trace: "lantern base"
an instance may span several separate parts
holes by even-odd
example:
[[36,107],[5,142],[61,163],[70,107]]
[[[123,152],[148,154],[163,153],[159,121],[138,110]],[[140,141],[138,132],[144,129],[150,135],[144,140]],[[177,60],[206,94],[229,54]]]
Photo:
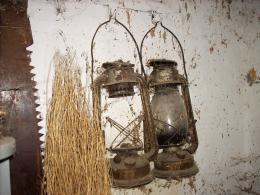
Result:
[[112,187],[117,188],[132,188],[144,185],[150,183],[154,178],[153,174],[151,173],[141,178],[134,179],[128,180],[113,179],[112,183]]
[[154,173],[155,177],[169,179],[174,179],[178,178],[187,177],[197,174],[199,170],[194,160],[193,155],[186,151],[180,150],[174,151],[170,151],[164,150],[163,152],[158,154],[156,160],[155,158],[154,167]]
[[133,154],[117,154],[114,158],[110,160],[111,166],[112,186],[115,187],[126,188],[130,188],[143,185],[148,183],[152,181],[154,177],[150,169],[150,164],[148,160],[141,156],[136,153],[136,154],[131,153]]

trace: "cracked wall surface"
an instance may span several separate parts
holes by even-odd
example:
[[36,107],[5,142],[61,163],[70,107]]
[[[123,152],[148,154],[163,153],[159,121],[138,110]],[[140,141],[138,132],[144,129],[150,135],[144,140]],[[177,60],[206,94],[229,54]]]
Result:
[[[40,108],[38,107],[42,121],[39,125],[43,126],[42,133],[46,131],[45,120],[46,110],[50,101],[53,70],[52,58],[56,50],[65,51],[68,46],[76,50],[78,62],[83,72],[87,72],[82,79],[86,86],[90,87],[90,46],[92,37],[98,25],[108,19],[109,13],[116,9],[117,19],[125,24],[134,35],[139,44],[147,30],[152,27],[155,21],[160,21],[177,35],[183,46],[187,64],[187,70],[190,82],[190,92],[197,125],[199,141],[199,147],[195,156],[200,172],[194,177],[177,181],[169,181],[157,179],[153,182],[143,187],[127,190],[113,189],[114,194],[211,194],[260,194],[260,161],[259,157],[260,151],[260,111],[260,84],[248,85],[246,76],[252,67],[260,72],[260,2],[256,0],[240,1],[236,0],[163,0],[127,1],[121,0],[75,1],[71,0],[63,1],[29,0],[28,10],[33,34],[34,44],[29,48],[32,52],[32,63],[35,67],[34,72],[37,85]],[[94,73],[100,73],[100,63],[119,59],[128,60],[137,65],[134,69],[141,70],[136,50],[130,36],[121,28],[112,22],[99,32],[95,41],[94,52],[96,68]],[[179,47],[172,37],[161,28],[157,29],[150,33],[145,41],[143,51],[144,64],[150,58],[164,58],[176,60],[182,73]],[[140,112],[140,101],[138,97],[126,98],[121,102],[110,100],[105,95],[103,102],[104,116],[112,116],[123,124]],[[108,124],[104,124],[107,130],[106,140],[109,144],[117,133],[110,128]],[[148,74],[150,69],[146,67]],[[87,93],[91,93],[88,87]]]

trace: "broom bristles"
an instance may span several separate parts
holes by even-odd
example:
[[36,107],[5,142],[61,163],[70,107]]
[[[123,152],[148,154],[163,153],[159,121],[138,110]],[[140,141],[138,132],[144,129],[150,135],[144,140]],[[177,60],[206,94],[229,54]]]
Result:
[[89,106],[86,98],[85,91],[81,83],[81,77],[79,69],[75,66],[75,56],[69,51],[63,56],[58,53],[55,54],[55,72],[51,104],[48,110],[47,119],[47,126],[46,145],[44,161],[44,193],[50,195],[111,195],[108,166],[106,159],[106,151],[102,132],[98,124],[100,123],[98,117],[92,117],[88,110]]

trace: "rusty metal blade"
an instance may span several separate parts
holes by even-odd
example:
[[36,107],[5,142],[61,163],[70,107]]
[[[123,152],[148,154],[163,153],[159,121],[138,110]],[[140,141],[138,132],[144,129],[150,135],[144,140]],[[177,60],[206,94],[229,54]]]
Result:
[[42,174],[41,158],[40,153],[39,128],[38,123],[40,122],[37,117],[36,106],[39,106],[35,102],[36,98],[33,92],[37,91],[35,87],[36,82],[31,79],[35,75],[30,72],[33,68],[30,64],[30,52],[25,48],[32,44],[32,38],[29,21],[26,10],[27,1],[20,1],[23,3],[11,4],[10,1],[1,1],[0,18],[0,103],[5,104],[11,101],[9,124],[9,128],[6,133],[12,135],[16,140],[16,153],[10,163],[12,192],[13,195],[26,195],[31,194],[35,195],[40,194],[40,190]]

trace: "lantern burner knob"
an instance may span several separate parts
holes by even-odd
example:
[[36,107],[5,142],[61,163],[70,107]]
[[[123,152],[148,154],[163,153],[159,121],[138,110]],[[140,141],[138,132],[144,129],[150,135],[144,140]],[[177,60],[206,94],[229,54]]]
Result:
[[131,167],[135,165],[136,163],[136,162],[135,158],[131,157],[128,157],[124,159],[124,163],[126,166],[130,166]]
[[113,160],[114,160],[115,163],[120,163],[122,159],[121,159],[120,155],[116,155]]
[[176,152],[176,156],[181,159],[184,159],[186,155],[186,152],[181,150]]

